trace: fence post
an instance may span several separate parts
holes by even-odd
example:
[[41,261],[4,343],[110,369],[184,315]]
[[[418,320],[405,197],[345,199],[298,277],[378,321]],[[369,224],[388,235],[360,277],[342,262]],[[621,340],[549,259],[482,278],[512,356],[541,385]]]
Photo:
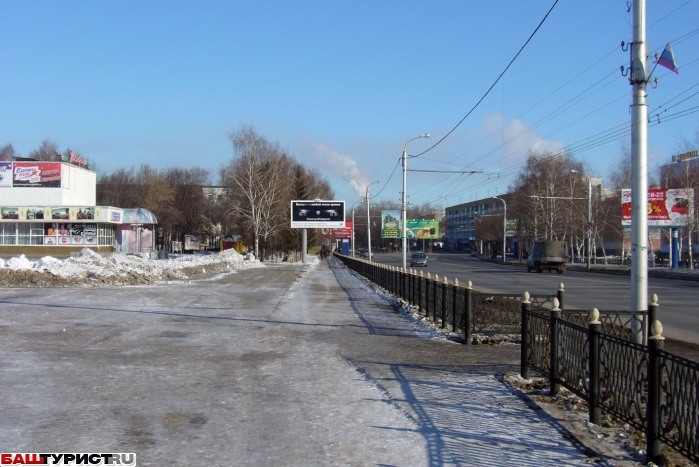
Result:
[[654,322],[658,320],[658,298],[657,294],[653,294],[651,299],[651,303],[649,306],[649,312],[645,324],[645,342],[647,346],[648,341],[650,330],[650,328]]
[[559,302],[559,307],[561,310],[565,310],[565,306],[564,302],[565,294],[564,285],[562,282],[559,284],[559,288],[557,294],[557,295]]
[[558,382],[558,344],[557,321],[560,317],[560,312],[558,299],[554,297],[553,302],[554,307],[550,311],[550,323],[549,325],[550,337],[549,341],[550,345],[550,367],[549,371],[550,387],[550,395],[555,396],[560,390],[560,385]]
[[529,379],[529,370],[527,362],[527,357],[529,350],[529,325],[528,316],[531,308],[530,295],[529,293],[525,291],[522,296],[521,305],[521,362],[520,373],[523,379]]
[[[435,274],[433,286],[433,322],[436,323],[438,310],[437,309],[437,298],[438,290],[440,282],[438,274]],[[441,317],[441,311],[440,313],[440,319]]]
[[465,306],[463,323],[464,329],[464,341],[466,345],[472,345],[472,282],[468,280],[465,290]]
[[441,315],[441,324],[440,326],[443,330],[446,326],[447,316],[446,317],[447,307],[447,300],[448,286],[449,286],[447,277],[445,275],[443,278],[442,292]]
[[459,285],[458,278],[455,278],[452,290],[452,332],[456,332],[457,326],[457,322],[456,318],[457,314],[457,303],[458,291]]
[[425,283],[425,317],[427,318],[429,317],[430,307],[430,288],[431,276],[430,272],[427,272]]
[[422,300],[423,292],[422,288],[423,278],[423,271],[421,270],[419,274],[418,285],[418,313],[420,313],[422,306]]
[[664,346],[664,338],[662,335],[662,325],[660,321],[654,321],[651,327],[651,335],[648,346],[649,355],[648,370],[648,393],[646,430],[647,452],[646,462],[651,462],[658,463],[661,456],[660,427],[660,408],[662,399],[660,359],[660,354]]
[[589,403],[589,418],[591,423],[599,425],[601,420],[600,395],[600,366],[599,343],[599,335],[601,331],[602,325],[599,319],[599,312],[597,308],[593,308],[589,314],[588,326],[589,336],[589,366],[590,370]]

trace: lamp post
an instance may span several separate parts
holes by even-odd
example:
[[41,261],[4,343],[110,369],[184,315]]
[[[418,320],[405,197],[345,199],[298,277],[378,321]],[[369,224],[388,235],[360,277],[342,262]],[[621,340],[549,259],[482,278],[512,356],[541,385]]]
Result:
[[402,226],[401,230],[402,242],[402,266],[403,270],[406,270],[407,254],[407,149],[409,142],[423,138],[429,138],[430,135],[426,133],[415,138],[410,139],[405,143],[402,155],[403,177],[402,206],[402,214],[401,218]]
[[353,204],[352,209],[352,225],[351,238],[352,258],[356,257],[355,256],[355,207],[357,204],[361,204],[361,201]]
[[591,242],[592,220],[592,212],[591,207],[592,191],[591,181],[590,177],[586,173],[575,170],[571,170],[572,173],[580,174],[585,176],[588,180],[588,216],[586,228],[587,234],[586,240],[587,244],[587,270],[591,270]]
[[494,199],[497,199],[503,202],[503,235],[502,258],[502,262],[505,263],[506,261],[506,230],[507,232],[506,225],[506,203],[504,199],[499,197],[493,196]]
[[368,258],[369,262],[372,262],[371,241],[371,231],[370,210],[370,206],[369,189],[372,184],[378,183],[381,181],[377,180],[372,182],[367,185],[366,192],[367,214],[367,219],[368,225],[367,223],[368,233]]

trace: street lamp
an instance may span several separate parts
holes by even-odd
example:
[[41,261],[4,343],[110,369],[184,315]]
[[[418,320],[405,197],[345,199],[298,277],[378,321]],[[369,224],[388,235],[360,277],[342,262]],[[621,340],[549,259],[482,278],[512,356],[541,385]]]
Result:
[[406,270],[407,254],[407,181],[407,149],[409,142],[423,138],[429,138],[430,135],[426,133],[415,138],[410,139],[405,143],[402,155],[403,175],[402,207],[402,227],[401,231],[402,239],[402,266],[403,270]]
[[359,202],[355,202],[352,207],[352,225],[351,238],[352,258],[356,257],[355,256],[355,206],[362,203],[360,200]]
[[587,231],[587,236],[586,240],[587,244],[587,270],[591,270],[591,242],[592,220],[592,212],[591,208],[592,190],[591,179],[586,173],[578,171],[574,169],[570,172],[583,175],[588,178],[588,217],[586,229]]
[[503,209],[504,207],[503,215],[503,236],[502,257],[502,262],[505,263],[506,261],[506,203],[504,199],[499,197],[493,196],[494,199],[497,199],[503,202]]
[[367,223],[368,233],[368,256],[369,262],[372,262],[371,241],[371,231],[370,210],[370,206],[369,189],[372,184],[378,183],[381,181],[377,180],[372,182],[367,185],[366,192],[367,214],[367,219],[368,225]]

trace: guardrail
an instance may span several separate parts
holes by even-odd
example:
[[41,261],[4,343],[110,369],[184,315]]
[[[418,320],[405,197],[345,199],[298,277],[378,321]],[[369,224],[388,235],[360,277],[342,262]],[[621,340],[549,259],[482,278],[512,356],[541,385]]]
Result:
[[472,333],[499,334],[521,334],[521,376],[528,380],[531,369],[550,379],[551,395],[558,394],[562,385],[588,403],[591,423],[599,424],[602,410],[646,433],[647,461],[657,461],[660,456],[661,443],[665,443],[694,462],[699,462],[699,363],[664,351],[661,323],[657,320],[658,303],[655,295],[647,312],[566,310],[563,283],[555,295],[540,296],[484,293],[474,290],[470,280],[464,288],[455,280],[451,285],[446,279],[377,263],[335,255],[349,268],[414,306],[442,328],[450,327],[453,332],[461,331],[466,344],[472,343]]

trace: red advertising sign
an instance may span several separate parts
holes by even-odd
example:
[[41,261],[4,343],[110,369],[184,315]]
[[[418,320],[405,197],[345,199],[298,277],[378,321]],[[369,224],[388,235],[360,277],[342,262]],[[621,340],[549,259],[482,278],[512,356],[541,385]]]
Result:
[[[649,227],[682,227],[688,225],[690,219],[693,214],[693,205],[694,193],[693,189],[648,189],[648,203],[647,210]],[[632,196],[631,189],[624,189],[622,192],[622,226],[627,227],[631,226],[632,218]]]
[[13,187],[47,187],[60,188],[61,184],[61,163],[35,162],[15,162],[13,165]]
[[332,233],[333,239],[350,239],[352,231],[352,221],[345,221],[345,228],[333,229]]

